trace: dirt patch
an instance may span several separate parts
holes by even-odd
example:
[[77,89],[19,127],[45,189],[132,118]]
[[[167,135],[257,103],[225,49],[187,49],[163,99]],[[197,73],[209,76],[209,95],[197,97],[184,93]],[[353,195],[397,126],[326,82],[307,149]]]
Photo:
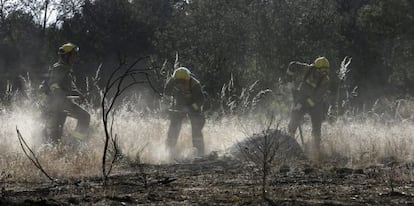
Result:
[[[100,177],[89,177],[81,179],[71,179],[61,180],[57,183],[27,183],[5,182],[4,187],[0,200],[0,205],[141,205],[149,204],[192,205],[196,204],[207,205],[229,205],[233,204],[242,205],[256,205],[261,202],[260,191],[260,173],[251,165],[232,158],[223,158],[207,157],[177,164],[161,165],[122,165],[109,179],[107,186],[103,186]],[[409,182],[396,178],[392,179],[386,175],[388,170],[384,167],[360,169],[342,168],[335,168],[327,165],[318,167],[304,164],[295,168],[287,166],[282,170],[274,170],[270,177],[267,204],[280,205],[357,205],[368,204],[389,205],[414,204],[414,191],[413,182]]]

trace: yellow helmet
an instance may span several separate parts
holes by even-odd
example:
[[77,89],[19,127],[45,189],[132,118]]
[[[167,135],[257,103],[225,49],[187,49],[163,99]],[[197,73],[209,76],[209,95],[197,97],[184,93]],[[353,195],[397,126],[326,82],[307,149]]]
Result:
[[189,80],[191,75],[191,73],[187,68],[183,67],[180,67],[178,68],[173,72],[172,77],[174,80]]
[[59,46],[58,54],[61,55],[70,54],[68,53],[75,52],[75,53],[79,52],[79,47],[71,43],[65,43],[67,44],[63,44],[60,48]]
[[317,68],[317,69],[328,68],[330,67],[330,64],[327,58],[325,57],[319,57],[317,58],[316,58],[313,64],[313,66]]

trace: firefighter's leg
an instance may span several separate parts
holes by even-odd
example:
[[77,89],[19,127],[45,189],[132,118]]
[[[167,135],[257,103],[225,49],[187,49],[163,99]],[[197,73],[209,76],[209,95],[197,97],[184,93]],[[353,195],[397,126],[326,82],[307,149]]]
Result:
[[205,153],[205,149],[204,140],[202,132],[205,122],[205,118],[203,114],[199,113],[193,113],[195,114],[190,114],[190,117],[192,129],[192,138],[193,146],[197,148],[197,151],[199,156],[203,156]]
[[66,119],[66,113],[64,112],[59,112],[53,111],[55,112],[49,112],[46,117],[46,127],[47,141],[55,145],[59,143],[61,139],[63,131],[64,124]]
[[90,116],[88,112],[75,103],[70,101],[69,101],[67,102],[66,103],[65,110],[67,110],[69,116],[74,118],[78,120],[77,121],[76,131],[74,134],[76,138],[82,139],[88,136],[88,133],[90,121]]
[[303,108],[293,107],[291,113],[290,120],[288,126],[288,132],[291,137],[295,137],[295,134],[298,127],[299,126],[302,119],[304,115],[304,113]]
[[173,156],[174,154],[175,156],[175,148],[179,133],[181,129],[182,121],[184,117],[183,114],[173,113],[171,113],[170,116],[170,124],[167,136],[167,146],[170,150]]
[[68,100],[64,102],[64,107],[67,112],[68,112],[68,116],[75,118],[77,120],[76,127],[75,131],[70,134],[73,138],[75,145],[79,144],[81,142],[86,142],[88,138],[89,134],[88,132],[89,128],[89,123],[91,118],[88,112],[78,105],[70,100],[66,99]]
[[318,160],[320,159],[321,149],[321,128],[324,115],[323,110],[321,107],[321,105],[316,105],[315,107],[311,109],[310,113],[312,124],[312,138],[313,136],[312,143],[312,149],[315,156]]

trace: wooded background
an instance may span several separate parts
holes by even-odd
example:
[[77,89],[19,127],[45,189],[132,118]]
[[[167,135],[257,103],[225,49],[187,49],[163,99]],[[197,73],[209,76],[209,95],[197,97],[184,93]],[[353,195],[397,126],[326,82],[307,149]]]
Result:
[[350,89],[358,86],[357,106],[384,96],[404,97],[414,94],[414,1],[406,0],[94,0],[0,0],[0,90],[5,91],[7,80],[18,89],[21,82],[19,76],[29,74],[34,83],[39,83],[47,72],[48,67],[57,60],[57,48],[64,43],[71,42],[80,46],[80,60],[75,69],[78,79],[88,76],[93,76],[99,64],[103,63],[102,72],[103,80],[116,66],[120,58],[132,59],[150,54],[152,63],[161,66],[166,59],[168,69],[173,67],[176,52],[178,52],[181,64],[187,67],[200,79],[211,99],[219,99],[222,87],[233,76],[234,90],[240,90],[258,80],[258,88],[277,90],[279,80],[283,82],[287,66],[292,60],[310,63],[318,56],[326,56],[331,62],[332,91],[336,91],[337,82],[336,73],[344,56],[352,57],[347,84]]

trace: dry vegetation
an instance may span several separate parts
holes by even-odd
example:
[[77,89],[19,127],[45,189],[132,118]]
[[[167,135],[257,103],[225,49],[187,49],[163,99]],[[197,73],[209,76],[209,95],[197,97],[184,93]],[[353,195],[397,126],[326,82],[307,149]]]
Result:
[[[74,120],[68,119],[64,134],[65,144],[58,148],[53,148],[49,145],[41,144],[41,133],[42,123],[39,110],[31,100],[22,100],[10,107],[5,107],[1,110],[0,121],[2,126],[0,148],[0,162],[2,194],[13,194],[27,199],[43,197],[43,190],[53,190],[53,186],[43,186],[49,181],[24,155],[17,140],[15,128],[19,128],[28,143],[33,149],[43,167],[52,177],[57,179],[55,184],[66,185],[62,192],[58,194],[48,192],[46,196],[60,203],[69,201],[66,196],[76,196],[79,204],[97,203],[104,205],[115,202],[140,203],[168,202],[175,204],[208,203],[208,200],[218,198],[216,203],[225,204],[237,202],[241,204],[257,204],[260,199],[259,193],[260,175],[257,165],[238,160],[239,156],[234,151],[235,146],[246,138],[265,129],[262,119],[267,119],[260,115],[238,117],[233,115],[209,119],[204,130],[207,152],[214,152],[205,159],[200,160],[192,158],[191,131],[189,123],[184,125],[178,144],[181,158],[173,160],[166,155],[165,139],[168,126],[167,117],[158,111],[148,113],[141,105],[139,101],[126,101],[117,110],[117,120],[114,125],[114,130],[119,136],[120,147],[124,157],[120,163],[115,165],[114,172],[109,179],[109,185],[105,190],[100,186],[101,162],[104,139],[104,132],[101,126],[101,112],[97,109],[88,109],[92,116],[90,140],[76,147],[72,146],[70,134],[75,125]],[[410,119],[387,121],[369,113],[347,118],[340,118],[334,123],[323,123],[323,145],[325,157],[324,162],[319,166],[314,166],[310,163],[290,160],[273,164],[267,177],[269,188],[266,192],[270,203],[297,203],[310,204],[329,203],[320,198],[312,199],[313,195],[326,192],[324,198],[337,198],[339,202],[347,203],[352,192],[345,188],[359,188],[358,191],[366,190],[366,186],[379,188],[366,194],[359,203],[369,202],[380,195],[386,195],[388,199],[373,203],[391,203],[394,194],[403,201],[412,197],[413,192],[410,188],[414,180],[412,165],[414,147],[412,143],[414,127]],[[79,186],[93,197],[94,191],[103,190],[99,199],[90,200],[88,195],[80,197],[73,185],[78,182],[88,186]],[[310,125],[306,122],[303,128],[306,143],[310,135]],[[282,129],[286,127],[287,121],[276,115],[276,121]],[[325,191],[327,184],[342,195],[337,197],[332,193]],[[354,175],[360,168],[364,177]],[[174,186],[169,189],[159,185],[170,185],[170,180]],[[282,166],[287,169],[288,173],[279,171]],[[28,190],[32,191],[29,196],[25,195]],[[339,190],[335,185],[343,185]],[[226,197],[220,196],[224,190]],[[367,182],[360,186],[361,181]],[[344,178],[348,173],[352,175]]]

